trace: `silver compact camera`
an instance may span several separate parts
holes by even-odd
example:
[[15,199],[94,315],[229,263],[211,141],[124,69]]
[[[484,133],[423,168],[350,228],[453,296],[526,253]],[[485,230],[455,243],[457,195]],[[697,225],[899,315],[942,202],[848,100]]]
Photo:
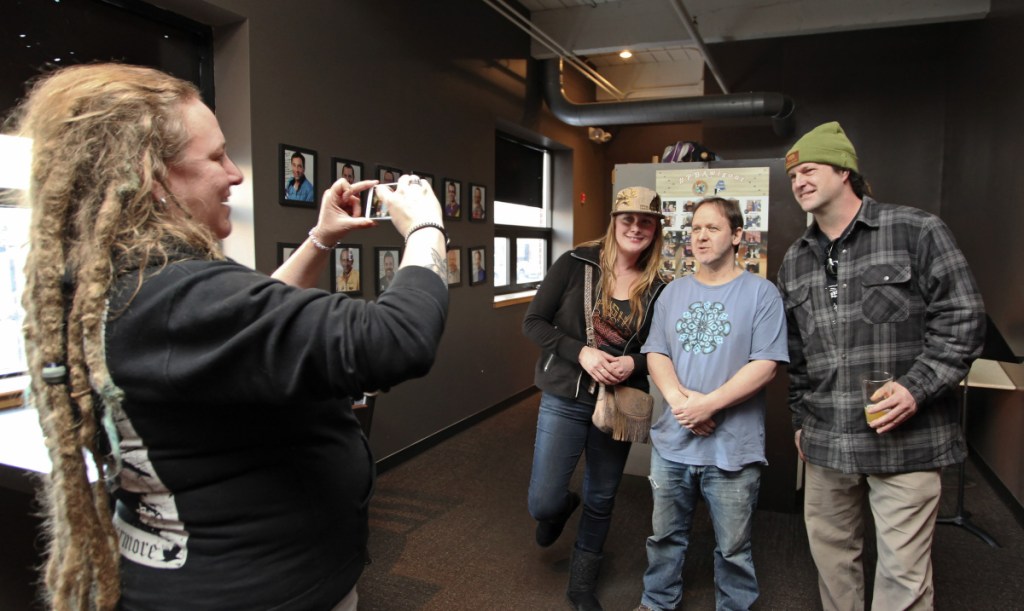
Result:
[[366,206],[366,217],[375,220],[390,220],[390,212],[389,214],[387,203],[377,197],[376,190],[381,187],[394,191],[399,183],[384,183],[376,186],[368,191]]

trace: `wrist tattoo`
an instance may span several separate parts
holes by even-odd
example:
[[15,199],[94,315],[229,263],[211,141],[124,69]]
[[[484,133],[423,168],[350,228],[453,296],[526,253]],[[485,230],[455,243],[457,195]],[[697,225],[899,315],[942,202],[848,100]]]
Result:
[[435,249],[431,249],[431,255],[432,263],[427,267],[436,273],[445,283],[447,286],[448,278],[448,271],[447,258],[445,253],[440,253]]

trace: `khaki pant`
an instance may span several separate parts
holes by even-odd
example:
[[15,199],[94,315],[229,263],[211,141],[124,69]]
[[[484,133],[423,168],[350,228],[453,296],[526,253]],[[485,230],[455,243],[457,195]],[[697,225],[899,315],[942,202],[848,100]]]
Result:
[[876,610],[933,609],[933,596],[931,550],[941,490],[939,470],[894,474],[848,474],[807,463],[806,468],[805,499],[805,520],[811,552],[819,574],[819,588],[824,610],[861,611],[865,606],[864,573],[862,559],[864,524],[863,502],[866,495],[874,519],[878,554],[872,608]]

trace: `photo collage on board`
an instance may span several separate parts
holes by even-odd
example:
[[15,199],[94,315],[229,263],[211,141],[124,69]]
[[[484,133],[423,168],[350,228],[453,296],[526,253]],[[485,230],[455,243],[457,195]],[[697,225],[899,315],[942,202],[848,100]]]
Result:
[[666,278],[676,278],[695,273],[698,265],[693,255],[691,239],[693,212],[698,202],[707,197],[720,197],[738,201],[743,218],[743,233],[736,262],[746,271],[765,277],[767,268],[768,194],[769,168],[751,168],[660,170],[656,171],[656,190],[662,199],[662,210],[666,218],[664,226],[664,243],[661,255],[661,269]]

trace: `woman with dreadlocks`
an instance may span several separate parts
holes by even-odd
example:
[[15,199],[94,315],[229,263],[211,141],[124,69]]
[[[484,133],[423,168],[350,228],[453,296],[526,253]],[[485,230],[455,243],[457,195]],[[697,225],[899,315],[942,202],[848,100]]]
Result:
[[[15,117],[21,134],[33,139],[32,177],[28,195],[33,214],[24,303],[33,395],[54,467],[45,487],[50,540],[45,577],[50,606],[62,609],[355,609],[355,584],[366,562],[367,506],[373,483],[373,462],[348,398],[425,374],[433,362],[447,312],[445,243],[440,207],[430,188],[414,176],[402,176],[395,191],[377,186],[377,195],[389,204],[394,227],[406,240],[405,255],[392,285],[373,304],[313,289],[339,239],[374,222],[359,216],[359,194],[376,183],[337,181],[323,196],[317,225],[272,279],[225,259],[218,243],[232,230],[226,201],[243,177],[228,156],[218,122],[191,84],[147,68],[102,64],[63,69],[36,83]],[[95,464],[100,480],[90,484],[86,463]]]

